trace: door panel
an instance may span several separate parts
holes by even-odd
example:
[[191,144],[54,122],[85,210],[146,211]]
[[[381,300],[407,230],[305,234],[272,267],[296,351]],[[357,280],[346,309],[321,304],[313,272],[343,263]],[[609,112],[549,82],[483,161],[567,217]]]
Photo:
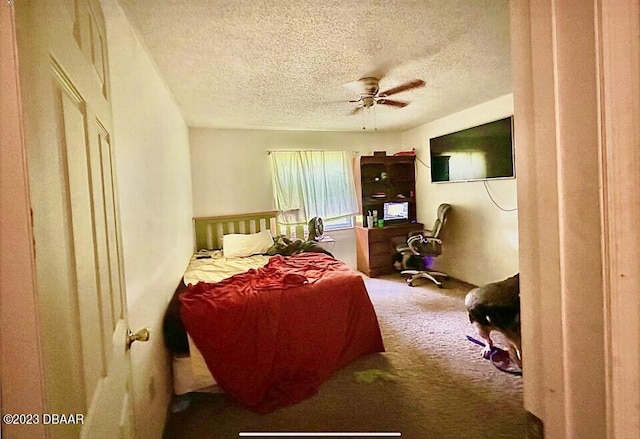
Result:
[[[106,186],[110,186],[110,182],[105,182],[102,170],[102,155],[101,151],[104,138],[109,136],[98,121],[97,126],[97,139],[96,147],[90,150],[90,160],[92,191],[94,204],[96,231],[96,255],[98,260],[99,294],[99,302],[104,336],[108,337],[115,328],[115,317],[112,297],[117,291],[111,281],[111,266],[109,257],[107,219],[106,213],[106,199],[108,195],[104,191]],[[108,339],[104,342],[108,343]]]
[[20,47],[28,166],[34,226],[35,254],[39,304],[43,323],[41,337],[44,355],[48,413],[82,414],[83,423],[50,425],[51,438],[125,438],[133,436],[128,349],[126,343],[127,324],[118,222],[111,139],[111,112],[109,98],[104,22],[99,4],[91,0],[52,0],[45,2],[16,2],[23,31]]
[[101,181],[103,186],[105,225],[106,240],[108,257],[110,284],[112,289],[109,299],[110,301],[114,330],[116,321],[124,318],[123,311],[123,300],[122,298],[123,290],[121,262],[119,242],[117,236],[116,222],[117,214],[114,187],[115,189],[115,180],[113,175],[112,154],[110,138],[104,127],[100,123],[99,128],[99,134],[101,177]]
[[72,302],[77,304],[78,312],[77,332],[80,338],[78,347],[81,353],[81,361],[78,367],[82,372],[83,381],[81,381],[85,396],[83,407],[84,413],[96,387],[103,368],[104,358],[102,349],[103,343],[94,343],[94,334],[102,332],[98,324],[98,304],[94,295],[97,289],[96,262],[94,255],[93,226],[89,188],[85,139],[86,135],[84,128],[86,124],[86,117],[82,110],[83,102],[75,102],[65,93],[59,92],[64,127],[60,127],[63,134],[60,145],[63,159],[63,174],[67,180],[68,195],[65,208],[69,216],[70,247],[72,255],[70,263],[72,283],[71,288]]

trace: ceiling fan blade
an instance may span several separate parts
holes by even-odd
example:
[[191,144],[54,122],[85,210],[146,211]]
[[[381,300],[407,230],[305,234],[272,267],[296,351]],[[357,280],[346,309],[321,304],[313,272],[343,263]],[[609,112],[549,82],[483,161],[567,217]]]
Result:
[[384,99],[378,99],[376,104],[388,105],[400,108],[402,108],[408,105],[408,103],[394,100]]
[[408,90],[421,87],[425,85],[425,81],[417,79],[419,80],[414,80],[409,82],[380,93],[377,95],[380,97],[384,97],[388,96]]
[[354,115],[360,111],[363,107],[362,106],[358,106],[352,110],[349,114],[352,115]]

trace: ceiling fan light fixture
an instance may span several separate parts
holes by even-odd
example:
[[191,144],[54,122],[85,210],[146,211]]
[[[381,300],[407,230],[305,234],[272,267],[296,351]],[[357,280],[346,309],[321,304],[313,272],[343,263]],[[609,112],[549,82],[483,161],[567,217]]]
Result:
[[389,106],[397,108],[402,108],[408,105],[408,103],[387,98],[388,96],[424,86],[425,82],[423,80],[417,79],[407,82],[382,92],[379,91],[379,79],[374,77],[364,77],[358,80],[362,85],[363,91],[359,95],[358,100],[350,100],[349,103],[359,103],[351,114],[355,114],[357,111],[361,111],[362,115],[363,130],[366,130],[365,119],[364,113],[373,107],[374,131],[377,131],[376,110],[377,104]]

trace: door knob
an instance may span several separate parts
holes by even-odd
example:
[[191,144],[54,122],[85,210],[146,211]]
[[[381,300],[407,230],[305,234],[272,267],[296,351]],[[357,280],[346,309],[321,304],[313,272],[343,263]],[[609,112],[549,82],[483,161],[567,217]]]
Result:
[[127,331],[127,347],[130,348],[131,344],[136,341],[143,341],[145,342],[149,340],[150,336],[150,331],[151,331],[149,327],[145,327],[134,333],[129,328]]

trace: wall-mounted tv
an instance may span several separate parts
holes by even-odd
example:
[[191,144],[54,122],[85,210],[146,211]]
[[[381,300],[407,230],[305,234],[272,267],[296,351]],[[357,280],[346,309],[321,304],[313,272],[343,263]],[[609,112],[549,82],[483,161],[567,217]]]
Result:
[[445,182],[468,181],[515,177],[513,138],[513,116],[430,139],[431,178],[433,182]]

